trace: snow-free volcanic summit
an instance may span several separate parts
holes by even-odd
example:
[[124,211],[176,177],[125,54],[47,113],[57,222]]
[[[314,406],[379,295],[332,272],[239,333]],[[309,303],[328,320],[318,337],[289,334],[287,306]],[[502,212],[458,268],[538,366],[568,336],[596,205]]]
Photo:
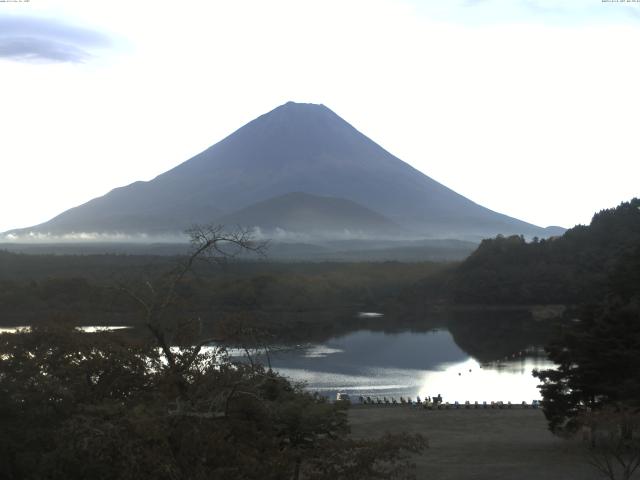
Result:
[[178,233],[196,223],[219,223],[250,228],[258,227],[263,232],[290,232],[331,237],[477,238],[505,234],[548,236],[551,231],[487,209],[462,196],[405,163],[364,135],[324,105],[289,102],[253,120],[210,148],[148,182],[139,181],[113,190],[107,194],[64,212],[44,224],[9,232],[12,238],[26,238],[32,234],[56,237],[82,233],[159,235]]

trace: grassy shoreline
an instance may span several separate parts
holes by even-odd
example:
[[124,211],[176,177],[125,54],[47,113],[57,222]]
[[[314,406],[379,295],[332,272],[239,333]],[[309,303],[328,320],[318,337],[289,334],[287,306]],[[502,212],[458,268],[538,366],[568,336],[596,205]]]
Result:
[[588,462],[583,445],[579,442],[564,440],[554,436],[548,431],[543,412],[538,409],[454,409],[433,411],[410,407],[382,408],[375,406],[353,406],[348,413],[353,437],[358,438],[369,438],[381,435],[386,432],[395,433],[405,431],[409,433],[422,433],[428,440],[429,448],[414,458],[417,479],[458,480],[505,480],[509,479],[530,480],[544,478],[548,480],[588,480],[601,478]]

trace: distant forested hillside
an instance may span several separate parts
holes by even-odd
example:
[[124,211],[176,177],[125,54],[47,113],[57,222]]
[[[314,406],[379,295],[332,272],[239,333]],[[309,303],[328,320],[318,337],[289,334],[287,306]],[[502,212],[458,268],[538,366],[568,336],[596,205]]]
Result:
[[[182,313],[187,312],[194,317],[200,317],[206,325],[232,312],[248,312],[271,327],[279,327],[282,317],[291,314],[296,320],[323,311],[335,312],[343,309],[351,315],[361,309],[379,309],[381,304],[421,278],[440,271],[445,264],[427,262],[415,263],[388,262],[366,263],[333,263],[329,262],[289,263],[258,261],[240,261],[217,265],[204,261],[195,264],[191,275],[184,279],[176,293],[176,303]],[[0,251],[0,326],[33,325],[58,317],[77,318],[78,324],[131,324],[137,317],[138,307],[121,287],[163,277],[184,259],[179,257],[142,255],[27,255]]]
[[421,282],[407,293],[407,299],[420,302],[450,302],[462,304],[574,304],[588,302],[590,298],[601,297],[607,288],[612,272],[625,272],[640,252],[640,199],[635,198],[614,208],[601,211],[595,214],[589,226],[579,225],[567,231],[563,236],[526,242],[522,236],[498,237],[482,241],[478,248],[463,262],[438,277],[432,277]]

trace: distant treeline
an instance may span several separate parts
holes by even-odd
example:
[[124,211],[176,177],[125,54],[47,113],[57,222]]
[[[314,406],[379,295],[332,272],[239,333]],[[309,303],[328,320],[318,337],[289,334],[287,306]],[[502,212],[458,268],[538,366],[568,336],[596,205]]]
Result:
[[[624,285],[626,266],[636,262],[640,251],[640,199],[636,198],[615,208],[601,211],[595,214],[589,226],[579,225],[567,231],[563,236],[546,239],[534,239],[528,243],[522,236],[499,237],[482,241],[479,247],[461,264],[453,266],[442,274],[425,279],[404,293],[403,300],[412,303],[431,303],[435,302],[465,304],[511,305],[518,304],[581,304],[604,295],[612,278]],[[638,288],[631,285],[627,288]]]
[[[424,239],[420,240],[384,239],[337,240],[320,242],[317,244],[270,241],[267,255],[271,262],[374,262],[397,261],[414,263],[428,261],[458,261],[467,257],[477,246],[477,242],[451,239]],[[95,256],[106,254],[126,255],[142,257],[147,256],[175,256],[188,254],[190,243],[161,243],[103,242],[91,241],[89,242],[42,243],[8,243],[0,244],[0,250],[16,253],[24,253],[34,255],[58,255],[67,256],[72,255]],[[252,255],[240,255],[245,260],[253,260]]]
[[[438,304],[490,305],[581,304],[593,298],[601,298],[612,281],[619,282],[619,288],[637,288],[629,278],[629,265],[635,265],[640,254],[640,199],[634,199],[615,208],[597,213],[589,226],[576,226],[560,237],[527,241],[521,236],[502,237],[486,240],[463,263],[339,262],[310,262],[234,261],[219,265],[200,261],[179,286],[176,309],[207,321],[232,312],[262,313],[265,319],[282,327],[288,322],[276,312],[303,313],[333,310],[384,309],[401,306],[408,310],[421,306]],[[0,323],[7,325],[32,324],[58,315],[77,316],[83,324],[134,322],[139,312],[136,304],[126,292],[127,288],[161,277],[171,271],[185,257],[152,255],[28,255],[0,251]]]
[[[229,262],[219,265],[200,261],[189,276],[180,283],[177,293],[176,312],[187,312],[204,320],[213,319],[230,312],[270,313],[269,317],[275,322],[279,317],[272,312],[314,312],[326,310],[376,308],[418,280],[442,270],[445,264],[388,262],[374,263],[284,263],[258,261]],[[81,323],[111,324],[137,321],[138,307],[126,290],[163,276],[184,259],[178,257],[129,255],[26,255],[0,251],[0,322],[5,325],[31,324],[60,315],[77,317]]]

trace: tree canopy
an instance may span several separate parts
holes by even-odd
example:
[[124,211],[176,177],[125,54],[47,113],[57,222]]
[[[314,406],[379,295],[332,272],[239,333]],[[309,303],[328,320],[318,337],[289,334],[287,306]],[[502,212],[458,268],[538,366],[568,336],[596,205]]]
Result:
[[319,479],[411,478],[410,454],[425,447],[422,436],[396,435],[373,440],[351,440],[344,404],[332,404],[254,362],[232,361],[223,346],[225,338],[202,338],[201,324],[180,307],[178,291],[196,259],[213,250],[226,257],[229,248],[254,248],[244,236],[228,235],[221,230],[199,229],[194,237],[194,252],[167,275],[120,286],[138,304],[142,327],[132,330],[88,332],[77,329],[75,320],[62,318],[14,333],[0,334],[0,477],[8,479],[190,479]]
[[614,406],[635,411],[640,409],[640,309],[640,246],[621,256],[608,280],[608,292],[604,298],[584,305],[569,313],[568,323],[563,332],[547,349],[550,359],[558,364],[558,368],[541,371],[536,374],[542,381],[543,407],[551,429],[556,432],[575,430],[580,422],[581,416],[585,411]]
[[479,246],[466,260],[443,275],[431,277],[412,289],[412,296],[431,301],[439,300],[462,304],[497,304],[501,305],[534,304],[580,304],[605,295],[608,288],[609,277],[624,255],[628,255],[640,242],[640,199],[635,198],[614,208],[603,210],[595,214],[589,226],[579,225],[566,231],[561,237],[528,241],[522,236],[504,236],[483,240]]

